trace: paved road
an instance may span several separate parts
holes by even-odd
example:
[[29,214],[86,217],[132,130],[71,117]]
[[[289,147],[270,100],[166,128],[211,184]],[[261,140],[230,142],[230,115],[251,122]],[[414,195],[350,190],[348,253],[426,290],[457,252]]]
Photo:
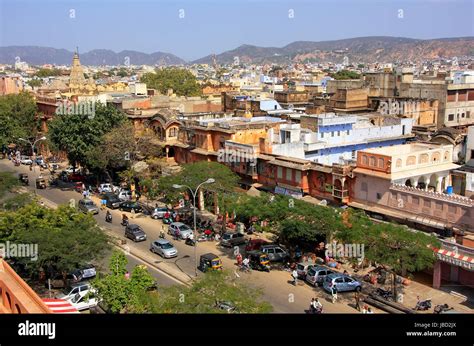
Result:
[[[333,305],[329,300],[329,295],[319,288],[313,288],[304,283],[295,287],[289,283],[290,276],[288,272],[274,270],[270,273],[253,271],[249,274],[236,272],[232,250],[219,248],[214,242],[200,242],[197,247],[197,256],[203,253],[212,252],[222,257],[224,268],[233,270],[237,279],[263,289],[264,299],[268,301],[273,305],[275,312],[301,313],[306,310],[312,297],[319,297],[324,306],[325,312],[334,313],[357,313],[355,309],[347,304],[352,302],[353,293],[339,294],[339,301]],[[154,266],[146,265],[158,281],[165,285],[172,284],[175,280],[156,268],[165,265],[169,268],[173,268],[187,277],[195,277],[194,247],[184,245],[184,241],[172,241],[169,235],[165,236],[173,242],[179,253],[178,257],[174,259],[164,259],[150,252],[149,247],[150,241],[158,239],[162,224],[160,220],[154,220],[149,217],[139,214],[134,216],[127,212],[131,223],[135,223],[141,226],[147,234],[148,240],[144,242],[134,243],[128,240],[126,246],[132,254],[136,254],[154,264]],[[49,187],[44,190],[37,190],[38,195],[58,204],[64,204],[73,199],[77,202],[82,196],[71,188],[59,188]],[[105,212],[101,211],[95,218],[100,226],[107,228],[109,234],[124,240],[123,228],[120,224],[122,211],[112,211],[113,219],[112,225],[105,222]],[[34,174],[25,166],[15,167],[9,160],[0,160],[0,171],[11,171],[28,173],[32,183]],[[29,188],[34,191],[33,186]],[[136,262],[131,261],[130,265]],[[40,175],[37,170],[36,175]]]

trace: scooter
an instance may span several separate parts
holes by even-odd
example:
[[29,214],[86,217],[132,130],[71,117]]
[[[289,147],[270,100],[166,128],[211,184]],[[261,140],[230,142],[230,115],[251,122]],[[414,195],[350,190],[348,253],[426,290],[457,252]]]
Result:
[[128,217],[122,217],[121,225],[125,227],[128,226],[129,222]]
[[192,239],[189,237],[187,237],[185,241],[185,244],[191,246],[195,246],[196,243],[194,239]]
[[105,221],[109,223],[112,223],[112,215],[108,210],[105,217]]
[[385,290],[381,288],[377,288],[377,289],[376,293],[383,298],[387,300],[392,297],[392,292],[388,290]]
[[417,303],[414,309],[415,310],[425,311],[431,308],[432,306],[431,299],[426,299],[428,300],[424,300],[417,302]]
[[453,310],[453,307],[449,307],[449,305],[448,304],[445,304],[441,305],[436,305],[434,309],[434,313],[437,314],[438,314],[452,310]]
[[308,311],[309,314],[322,314],[323,312],[323,307],[321,306],[319,306],[315,308],[312,306],[311,305]]

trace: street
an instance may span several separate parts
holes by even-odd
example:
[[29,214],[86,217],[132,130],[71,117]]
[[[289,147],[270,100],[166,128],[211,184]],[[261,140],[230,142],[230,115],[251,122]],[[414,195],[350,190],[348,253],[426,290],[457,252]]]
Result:
[[[197,258],[201,254],[211,252],[220,256],[223,262],[224,269],[230,270],[237,279],[250,285],[262,289],[264,299],[274,306],[274,312],[281,313],[302,313],[308,309],[311,298],[318,297],[324,307],[324,313],[357,313],[356,309],[348,304],[354,304],[353,293],[342,293],[335,304],[331,304],[330,297],[322,288],[314,288],[301,281],[295,288],[290,282],[291,278],[289,272],[273,270],[269,273],[254,271],[247,273],[238,272],[233,253],[233,249],[223,249],[214,242],[197,242]],[[128,239],[122,247],[127,255],[129,262],[129,271],[134,265],[145,264],[148,268],[149,272],[155,277],[158,283],[166,286],[188,281],[195,276],[194,248],[185,244],[183,240],[176,241],[169,235],[165,235],[178,250],[178,258],[166,259],[150,252],[149,247],[151,241],[158,239],[162,224],[160,220],[156,220],[141,214],[134,215],[127,213],[130,222],[140,225],[147,235],[147,240],[139,243],[134,243]],[[45,189],[37,190],[38,195],[53,204],[69,204],[72,198],[77,203],[83,197],[71,188],[49,186]],[[110,235],[121,240],[126,240],[123,233],[124,229],[120,224],[122,212],[118,210],[111,210],[113,217],[112,223],[106,223],[104,210],[95,216],[98,224]],[[15,167],[10,160],[0,160],[0,171],[14,171],[16,176],[19,173],[27,173],[30,178],[29,190],[34,191],[34,182],[36,177],[41,175],[37,166],[35,172],[30,171],[28,166],[21,166]],[[94,201],[99,204],[98,198],[94,197]],[[48,176],[49,172],[45,171],[43,176]],[[203,275],[198,270],[199,275]]]

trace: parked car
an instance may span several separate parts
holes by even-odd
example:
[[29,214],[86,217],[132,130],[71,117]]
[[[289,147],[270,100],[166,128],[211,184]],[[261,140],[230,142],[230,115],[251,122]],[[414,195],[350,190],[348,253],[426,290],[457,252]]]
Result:
[[146,234],[141,227],[135,224],[129,224],[125,229],[125,237],[130,239],[134,241],[135,242],[144,241],[148,238]]
[[334,271],[326,267],[322,266],[314,266],[308,270],[305,279],[308,283],[314,286],[316,286],[322,284],[324,280],[327,275],[335,273]]
[[306,277],[308,270],[312,268],[315,265],[313,264],[315,263],[306,261],[307,262],[301,262],[297,264],[296,268],[298,276],[298,277],[303,279]]
[[106,206],[111,209],[115,209],[119,208],[122,202],[115,193],[107,192],[100,195],[101,200],[104,199],[106,200]]
[[103,193],[104,192],[108,192],[115,193],[118,189],[118,188],[110,183],[101,183],[99,187],[99,192]]
[[282,247],[278,245],[272,244],[268,245],[265,245],[261,247],[261,251],[267,254],[269,258],[270,262],[282,262],[286,260],[289,256],[287,251]]
[[67,180],[70,182],[82,182],[86,180],[86,178],[85,176],[78,173],[71,173],[67,175]]
[[96,269],[92,264],[88,264],[82,268],[74,271],[72,273],[79,281],[91,279],[95,277],[97,273],[96,274]]
[[193,230],[188,226],[181,222],[174,222],[169,225],[168,230],[168,234],[173,235],[177,232],[175,231],[178,230],[181,239],[185,239],[191,235],[192,233],[193,235]]
[[90,199],[86,199],[88,198],[84,199],[81,199],[78,204],[78,209],[85,213],[99,214],[99,207]]
[[220,244],[225,247],[230,247],[237,246],[243,244],[245,244],[246,240],[244,234],[240,233],[237,233],[227,232],[223,234],[221,239]]
[[132,199],[132,192],[128,190],[122,190],[118,192],[118,198],[123,201],[128,201]]
[[160,240],[153,241],[150,245],[150,251],[159,255],[165,258],[170,258],[175,257],[179,254],[178,253],[177,249],[172,245],[172,243],[167,240],[163,239],[158,239]]
[[154,219],[162,219],[167,211],[168,211],[168,208],[164,207],[157,207],[159,208],[154,208],[152,212],[151,213],[151,217]]
[[56,298],[61,299],[65,299],[67,300],[75,295],[79,293],[88,293],[91,288],[91,287],[90,283],[86,282],[79,282],[81,283],[77,283],[71,284],[71,285],[64,288],[63,289],[60,294],[56,295]]
[[94,290],[90,290],[89,292],[85,293],[78,293],[69,299],[68,300],[69,303],[75,308],[79,311],[81,311],[89,309],[97,306],[99,302],[99,299],[96,294]]
[[337,292],[352,291],[360,291],[362,287],[360,282],[354,279],[347,275],[337,273],[333,273],[326,276],[323,282],[323,287],[327,292],[331,292],[332,287],[335,285]]
[[33,161],[27,156],[21,156],[20,161],[21,164],[26,165],[32,165]]
[[245,251],[260,250],[262,246],[271,244],[269,242],[263,239],[260,239],[256,238],[258,239],[249,239],[245,248]]
[[120,203],[119,209],[122,211],[132,212],[132,210],[136,213],[140,213],[143,211],[143,207],[137,202],[133,201],[124,201]]

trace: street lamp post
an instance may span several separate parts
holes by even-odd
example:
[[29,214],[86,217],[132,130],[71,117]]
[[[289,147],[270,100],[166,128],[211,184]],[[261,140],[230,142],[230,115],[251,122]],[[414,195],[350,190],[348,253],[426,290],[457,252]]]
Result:
[[215,182],[215,179],[211,178],[210,178],[198,185],[196,189],[194,190],[190,187],[186,185],[174,184],[173,183],[173,188],[178,189],[180,189],[184,187],[188,189],[189,189],[193,198],[193,208],[194,228],[194,232],[193,230],[195,246],[194,246],[195,274],[196,278],[198,274],[197,271],[197,236],[196,231],[197,233],[196,226],[196,199],[198,192],[200,188],[203,184],[211,184]]
[[[23,141],[31,145],[32,156],[33,157],[36,159],[35,151],[34,150],[36,145],[39,141],[46,140],[46,137],[44,136],[38,139],[37,139],[33,142],[30,141],[22,138],[18,138],[18,140]],[[35,174],[35,160],[32,160],[32,169]],[[35,195],[37,193],[36,182],[34,182],[35,190]]]

